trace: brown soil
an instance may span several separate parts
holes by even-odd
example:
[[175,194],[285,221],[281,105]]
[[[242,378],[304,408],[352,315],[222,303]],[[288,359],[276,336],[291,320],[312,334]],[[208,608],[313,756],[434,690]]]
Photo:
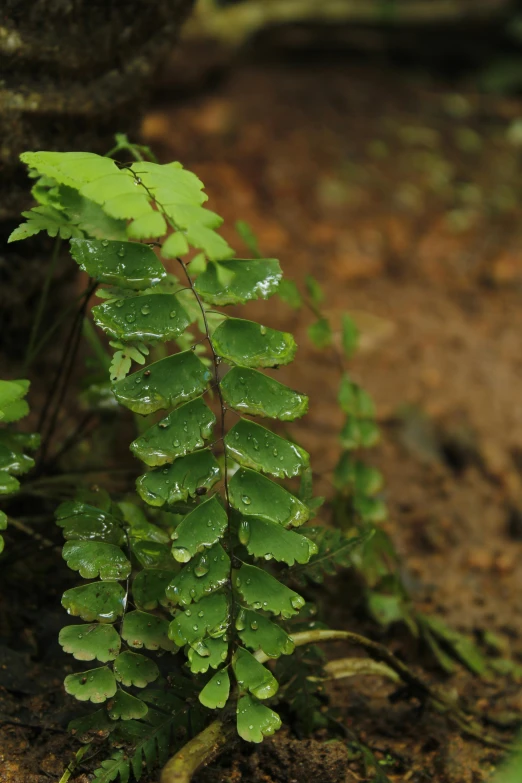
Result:
[[[361,351],[352,364],[352,373],[374,396],[383,430],[382,444],[368,456],[385,474],[390,518],[385,524],[403,559],[405,577],[420,608],[473,635],[494,630],[514,658],[522,659],[522,568],[522,407],[519,402],[522,265],[520,244],[520,140],[511,121],[522,106],[451,94],[440,85],[415,84],[402,74],[382,73],[343,64],[240,65],[211,93],[183,102],[162,104],[145,118],[143,136],[166,159],[177,158],[201,176],[211,197],[209,204],[232,226],[237,218],[250,222],[265,254],[279,257],[287,274],[300,282],[311,272],[324,284],[327,309],[335,324],[343,311],[353,313],[362,331]],[[461,735],[443,716],[420,710],[418,703],[390,703],[392,687],[377,678],[341,681],[330,693],[341,720],[375,751],[391,781],[471,783],[487,780],[499,754]],[[26,640],[16,648],[37,653],[38,664],[25,659],[17,682],[2,682],[0,710],[26,726],[5,725],[1,732],[0,783],[57,781],[73,747],[59,730],[72,706],[62,698],[51,625],[60,626],[58,600],[50,612],[46,636],[28,626],[39,609],[38,596],[22,618],[9,623]],[[270,783],[372,781],[340,739],[294,737],[288,731],[256,748],[240,746],[197,777],[201,783],[237,781]],[[281,379],[311,395],[311,412],[293,431],[311,453],[318,472],[317,493],[330,494],[329,475],[337,457],[336,433],[342,420],[335,401],[339,373],[329,358],[311,348],[306,338],[307,317],[272,302],[253,307],[254,316],[296,332],[301,348],[294,366],[281,371]],[[522,715],[522,695],[516,682],[500,676],[485,682],[461,670],[445,684],[458,690],[469,706],[483,713]],[[333,627],[361,630],[379,639],[380,630],[354,613],[349,600],[350,585],[343,578],[328,585],[326,605],[339,604],[326,618]],[[417,667],[422,662],[402,629],[393,629],[383,640]],[[433,682],[444,681],[433,665],[424,675]],[[348,654],[348,649],[338,644],[327,655]],[[10,603],[2,598],[1,613],[9,619]],[[230,226],[224,233],[239,248]]]

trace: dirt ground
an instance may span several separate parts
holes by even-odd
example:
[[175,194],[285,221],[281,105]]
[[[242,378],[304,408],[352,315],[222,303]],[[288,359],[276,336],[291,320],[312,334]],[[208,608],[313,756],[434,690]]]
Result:
[[[521,389],[522,193],[521,182],[522,104],[465,94],[433,80],[336,61],[319,63],[302,59],[235,67],[212,87],[189,99],[175,97],[176,73],[164,72],[166,90],[143,122],[143,135],[164,160],[179,159],[202,178],[210,195],[209,207],[225,217],[225,236],[240,250],[232,225],[237,218],[248,221],[258,236],[263,254],[280,258],[286,274],[301,283],[310,272],[324,285],[326,310],[337,325],[343,312],[352,313],[361,330],[361,350],[350,366],[352,374],[375,397],[383,441],[368,457],[384,472],[390,517],[385,524],[402,558],[405,578],[420,609],[443,617],[448,624],[475,637],[494,630],[513,659],[522,661],[522,404]],[[16,641],[16,655],[4,647],[0,676],[0,742],[0,783],[58,782],[72,747],[62,730],[75,709],[60,693],[64,668],[54,639],[60,626],[59,584],[45,595],[46,614],[38,619],[45,599],[27,583],[16,597],[21,570],[12,568],[0,598],[0,611]],[[374,750],[391,782],[479,783],[488,779],[499,753],[462,736],[440,715],[419,712],[418,705],[388,701],[393,688],[376,678],[341,681],[330,693],[341,720]],[[199,783],[289,783],[370,781],[359,761],[351,759],[345,743],[319,736],[304,740],[284,731],[258,748],[240,746],[198,777]],[[301,347],[294,365],[281,371],[281,380],[311,395],[310,414],[291,430],[311,453],[317,472],[317,493],[331,494],[330,475],[338,453],[336,437],[342,419],[335,402],[339,372],[329,358],[311,347],[306,337],[307,316],[272,302],[255,305],[252,312],[274,326],[293,330]],[[500,676],[484,682],[463,670],[445,682],[481,713],[522,715],[522,692],[518,683]],[[400,629],[386,634],[354,613],[343,577],[328,586],[329,604],[338,596],[341,607],[325,618],[332,626],[360,630],[384,641],[415,665],[419,662]],[[49,552],[34,565],[35,585],[43,579],[53,555]],[[425,675],[434,682],[445,680],[433,667]],[[340,644],[327,655],[349,654]],[[15,620],[10,614],[13,604],[21,609]],[[83,772],[74,783],[88,781]]]

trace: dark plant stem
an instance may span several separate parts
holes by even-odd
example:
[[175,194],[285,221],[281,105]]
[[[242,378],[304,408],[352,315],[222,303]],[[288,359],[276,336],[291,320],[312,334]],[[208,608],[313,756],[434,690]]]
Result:
[[68,387],[82,335],[82,326],[89,299],[99,283],[92,281],[86,292],[81,306],[75,318],[71,332],[56,379],[45,407],[42,413],[40,425],[42,428],[53,397],[58,393],[51,419],[43,440],[39,461],[39,470],[42,471],[50,443],[55,430],[58,418]]
[[57,237],[55,240],[50,262],[49,267],[44,282],[33,323],[29,340],[25,355],[24,364],[24,373],[32,358],[33,349],[37,336],[47,301],[50,286],[56,267],[61,247],[61,238]]

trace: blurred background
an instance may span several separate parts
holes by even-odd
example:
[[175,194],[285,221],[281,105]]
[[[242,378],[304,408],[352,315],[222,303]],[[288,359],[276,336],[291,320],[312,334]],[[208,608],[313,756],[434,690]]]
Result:
[[[367,458],[384,473],[389,517],[383,524],[401,556],[404,579],[420,609],[443,617],[449,625],[482,640],[489,628],[506,655],[522,661],[522,306],[522,2],[506,0],[220,0],[128,0],[127,4],[41,1],[24,17],[13,12],[0,27],[0,61],[7,65],[0,91],[1,231],[10,231],[27,196],[27,177],[13,162],[21,149],[52,148],[108,150],[112,133],[120,131],[152,147],[162,162],[178,160],[201,177],[209,195],[209,207],[225,218],[223,233],[241,257],[248,252],[234,228],[237,219],[249,223],[263,255],[280,259],[285,274],[300,286],[311,273],[324,289],[323,309],[338,332],[343,313],[350,313],[360,331],[360,349],[350,364],[353,377],[374,396],[383,439]],[[281,380],[311,395],[310,414],[292,431],[310,452],[317,472],[316,494],[331,495],[342,416],[337,404],[338,369],[327,352],[316,349],[306,336],[310,318],[275,300],[252,305],[252,316],[295,333],[300,347],[295,364],[281,371]],[[28,317],[39,293],[47,250],[25,245],[0,253],[0,346],[9,362],[15,362],[28,331]],[[487,754],[479,744],[459,745],[440,723],[418,735],[414,720],[410,737],[394,745],[422,766],[429,754],[435,781],[461,783],[486,779]],[[354,696],[349,710],[370,735],[389,736],[378,711],[388,701],[371,692],[363,708]],[[23,31],[42,28],[42,18],[56,20],[59,48]],[[511,718],[522,713],[520,688],[503,691]],[[498,691],[482,704],[486,712],[499,697]],[[472,688],[461,673],[456,688]],[[337,700],[346,709],[346,690]]]

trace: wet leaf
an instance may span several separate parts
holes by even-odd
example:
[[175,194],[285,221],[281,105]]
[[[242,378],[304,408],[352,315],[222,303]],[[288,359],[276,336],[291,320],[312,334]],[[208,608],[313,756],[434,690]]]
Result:
[[231,506],[243,514],[259,517],[286,526],[290,525],[297,526],[301,525],[309,519],[309,508],[281,486],[251,470],[242,468],[234,474],[229,484],[229,491]]
[[118,688],[116,695],[107,705],[107,710],[109,717],[113,720],[138,720],[144,718],[148,712],[148,707],[142,700]]
[[280,478],[293,477],[300,474],[303,469],[309,466],[309,455],[300,447],[280,437],[266,428],[246,419],[240,419],[225,436],[225,443],[227,450],[236,462],[245,467],[271,474]]
[[224,708],[228,700],[230,689],[230,680],[228,671],[225,669],[217,672],[202,689],[199,695],[199,700],[203,705],[209,709]]
[[125,542],[125,536],[120,522],[110,513],[88,504],[77,501],[67,501],[59,506],[56,512],[57,520],[57,525],[63,528],[64,539],[70,540],[103,542],[120,546]]
[[131,451],[148,466],[161,466],[187,454],[203,447],[205,441],[211,437],[216,417],[200,397],[181,406],[150,428],[130,445]]
[[113,240],[72,239],[70,243],[70,252],[74,259],[87,274],[101,282],[126,288],[141,289],[147,288],[156,284],[166,277],[165,269],[149,246],[134,242],[124,242]]
[[184,566],[181,570],[172,580],[166,590],[167,596],[172,602],[187,606],[194,601],[198,601],[205,596],[225,585],[228,581],[230,573],[230,559],[222,546],[218,543],[203,552],[199,558],[195,558]]
[[289,655],[294,651],[295,646],[291,638],[283,628],[257,612],[252,610],[241,608],[236,621],[236,627],[239,635],[245,646],[255,651],[260,649],[271,658],[277,658],[281,655]]
[[167,544],[140,539],[131,539],[131,552],[143,568],[156,568],[168,570],[174,567],[170,552],[170,548]]
[[199,674],[208,672],[209,668],[217,669],[223,665],[228,656],[228,643],[223,637],[215,638],[206,637],[203,644],[202,654],[192,647],[188,648],[188,658],[191,672],[194,674]]
[[155,662],[148,658],[140,654],[128,651],[124,651],[114,660],[114,674],[117,681],[128,687],[133,686],[143,688],[151,682],[155,681],[159,675],[159,670]]
[[227,514],[215,495],[195,509],[183,519],[172,535],[174,541],[172,553],[177,562],[187,562],[199,552],[214,545],[223,535],[227,527]]
[[261,700],[270,698],[276,694],[278,689],[278,684],[276,679],[267,668],[257,661],[255,657],[245,649],[240,647],[236,651],[232,660],[232,667],[240,690],[248,690],[252,695]]
[[247,530],[245,539],[248,552],[255,557],[267,560],[274,559],[279,562],[285,562],[291,567],[296,562],[302,564],[307,563],[313,555],[317,553],[318,549],[315,543],[300,533],[284,529],[281,525],[254,517],[244,518],[243,523]]
[[189,350],[162,359],[114,384],[113,391],[117,401],[135,413],[146,415],[162,409],[175,407],[202,394],[211,378],[211,373],[194,353]]
[[112,544],[89,541],[69,541],[63,546],[62,555],[67,563],[68,567],[79,572],[84,579],[92,579],[98,576],[103,580],[122,580],[128,578],[132,566],[120,548]]
[[69,675],[65,678],[64,683],[65,689],[68,694],[73,696],[80,701],[90,701],[94,703],[101,703],[112,697],[116,692],[117,687],[115,677],[112,671],[107,667],[101,667],[84,672]]
[[189,496],[194,497],[198,494],[197,490],[208,490],[220,480],[221,472],[218,464],[214,456],[209,450],[205,449],[178,459],[169,467],[155,469],[137,479],[137,491],[141,498],[150,505],[159,507],[165,504],[174,504],[180,501],[186,501]]
[[259,702],[254,698],[248,694],[239,698],[237,709],[237,730],[240,737],[246,741],[251,742],[259,743],[263,741],[264,737],[273,735],[281,726],[281,720],[277,714],[272,710]]
[[157,294],[147,294],[114,300],[97,306],[92,309],[92,314],[97,325],[114,338],[129,341],[151,340],[170,341],[182,334],[190,324],[190,320],[175,294],[159,293]]
[[169,636],[180,648],[188,643],[192,646],[199,641],[203,640],[207,635],[213,638],[221,637],[227,630],[229,623],[229,609],[226,597],[221,593],[216,593],[203,598],[191,607],[177,613],[169,628]]
[[67,626],[60,631],[59,642],[65,652],[73,655],[77,660],[90,661],[96,659],[104,663],[114,659],[119,654],[121,643],[119,635],[111,625],[103,624],[93,624],[91,625],[83,625]]
[[18,380],[12,381],[0,380],[0,421],[5,420],[5,413],[7,408],[14,403],[21,401],[25,397],[28,392],[30,383],[28,380]]
[[151,610],[157,608],[158,605],[165,606],[169,606],[170,602],[165,593],[167,587],[170,583],[172,579],[172,571],[159,569],[151,569],[145,568],[138,572],[133,582],[132,591],[134,602],[140,610]]
[[216,353],[230,363],[244,367],[271,367],[288,364],[293,360],[297,347],[293,337],[290,333],[282,332],[266,327],[254,322],[235,318],[228,318],[220,324],[214,332],[212,338]]
[[312,343],[318,348],[323,349],[329,346],[332,341],[332,332],[330,324],[327,318],[320,318],[308,327],[307,332]]
[[186,237],[182,232],[178,231],[171,234],[162,245],[161,254],[164,258],[173,259],[186,254],[189,250],[189,246]]
[[167,224],[162,214],[156,210],[149,213],[141,215],[130,223],[127,228],[127,234],[129,238],[138,239],[152,239],[160,237],[167,233]]
[[244,413],[291,421],[305,414],[308,407],[308,398],[304,395],[294,391],[256,370],[238,367],[233,367],[225,376],[221,382],[221,388],[225,403],[232,408]]
[[97,582],[70,589],[64,592],[61,603],[71,616],[79,616],[87,622],[97,621],[104,623],[113,623],[123,612],[123,605],[125,594],[123,588],[116,582]]
[[282,275],[279,263],[276,259],[245,260],[236,259],[225,261],[211,262],[203,273],[196,280],[194,286],[205,302],[219,306],[241,304],[253,299],[266,299],[276,292]]
[[275,578],[258,567],[243,564],[238,572],[234,573],[233,583],[235,588],[250,607],[254,609],[262,609],[276,615],[281,615],[284,619],[288,619],[298,613],[305,603],[304,599],[294,591],[282,584]]
[[155,650],[162,649],[170,651],[176,651],[176,647],[168,637],[168,621],[158,616],[140,611],[131,611],[126,614],[124,618],[121,634],[123,639],[133,648],[144,648],[148,650]]

